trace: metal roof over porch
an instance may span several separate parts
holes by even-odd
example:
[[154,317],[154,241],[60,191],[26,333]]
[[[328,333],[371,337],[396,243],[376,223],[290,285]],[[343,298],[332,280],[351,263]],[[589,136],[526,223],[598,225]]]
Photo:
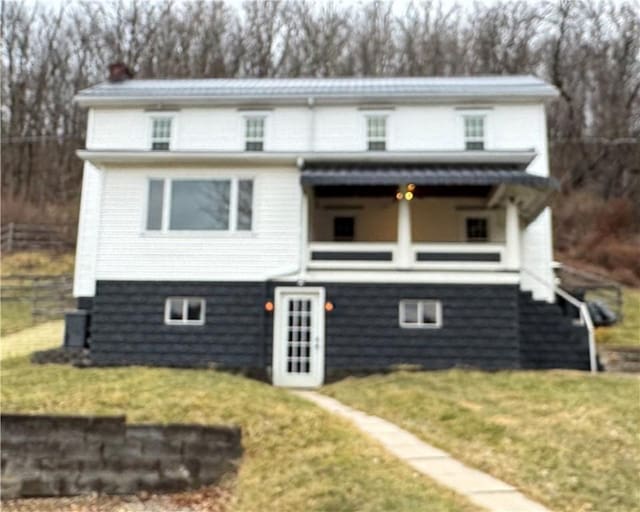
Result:
[[393,185],[412,183],[416,185],[445,186],[475,185],[479,186],[516,185],[551,191],[559,189],[559,183],[553,178],[534,175],[525,172],[521,164],[498,163],[494,164],[404,164],[400,165],[384,164],[318,164],[307,165],[301,169],[301,184],[306,185],[352,185],[360,186]]

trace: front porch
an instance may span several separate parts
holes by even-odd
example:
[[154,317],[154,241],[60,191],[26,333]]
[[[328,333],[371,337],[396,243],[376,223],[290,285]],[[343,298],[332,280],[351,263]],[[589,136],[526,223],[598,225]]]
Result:
[[365,269],[370,270],[474,270],[495,271],[520,269],[520,234],[523,223],[516,198],[499,199],[493,187],[427,187],[409,183],[394,187],[328,186],[307,187],[306,191],[307,205],[307,226],[306,263],[309,270]]

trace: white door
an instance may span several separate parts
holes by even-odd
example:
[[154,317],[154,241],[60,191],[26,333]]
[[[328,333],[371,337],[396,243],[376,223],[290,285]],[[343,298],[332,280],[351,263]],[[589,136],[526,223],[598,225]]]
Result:
[[273,362],[273,385],[288,387],[316,387],[322,385],[324,377],[324,305],[325,293],[324,288],[298,287],[278,287],[275,291]]

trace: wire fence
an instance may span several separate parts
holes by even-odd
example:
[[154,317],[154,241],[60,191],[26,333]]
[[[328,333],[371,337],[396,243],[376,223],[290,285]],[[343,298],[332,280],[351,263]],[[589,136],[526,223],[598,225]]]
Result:
[[74,225],[70,224],[22,224],[13,222],[3,225],[0,229],[0,247],[3,252],[9,252],[21,250],[34,250],[45,249],[64,250],[73,248],[75,245],[76,229]]

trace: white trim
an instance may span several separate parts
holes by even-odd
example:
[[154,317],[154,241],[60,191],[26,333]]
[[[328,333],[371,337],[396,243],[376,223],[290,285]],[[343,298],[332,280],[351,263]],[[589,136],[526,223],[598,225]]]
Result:
[[[267,134],[269,133],[268,124],[270,117],[269,113],[264,111],[254,111],[243,111],[241,117],[243,121],[242,124],[242,151],[252,153],[256,152],[260,153],[268,150],[267,143]],[[258,119],[262,120],[262,137],[247,137],[247,127],[249,120],[255,120]],[[262,150],[251,150],[247,149],[247,143],[257,143],[262,143]]]
[[511,198],[506,202],[505,225],[505,246],[504,262],[507,268],[512,269],[519,269],[521,265],[520,245],[521,241],[520,230],[519,209],[517,203]]
[[[255,226],[256,218],[255,214],[256,180],[254,176],[234,176],[230,177],[216,176],[194,176],[164,177],[148,176],[146,180],[145,197],[143,203],[141,236],[198,236],[202,237],[235,235],[234,236],[250,237],[255,235]],[[229,201],[228,224],[227,229],[213,230],[170,229],[170,217],[173,185],[174,181],[214,181],[229,182]],[[161,228],[156,230],[147,228],[148,211],[149,203],[149,189],[151,181],[160,181],[164,182]],[[252,181],[251,214],[251,230],[239,230],[237,226],[238,208],[239,181]]]
[[[388,111],[382,111],[370,110],[365,112],[364,116],[364,140],[365,138],[364,150],[368,152],[385,151],[389,150],[389,135],[390,121],[389,123],[390,116]],[[376,136],[378,137],[369,137],[369,124],[370,120],[378,118],[383,119],[384,123],[384,137]],[[369,144],[372,142],[383,142],[385,147],[384,149],[369,149]]]
[[[165,310],[164,321],[165,325],[192,326],[200,326],[205,324],[206,314],[206,301],[203,297],[181,296],[173,296],[171,297],[167,297],[165,301]],[[188,313],[188,301],[200,301],[200,318],[197,320],[191,320],[187,319]],[[182,319],[178,320],[170,318],[170,305],[171,301],[175,301],[179,300],[183,301],[182,308]]]
[[496,151],[488,150],[475,152],[462,150],[440,151],[349,151],[341,152],[327,151],[305,152],[286,152],[206,151],[186,151],[182,150],[162,151],[113,149],[115,150],[77,150],[76,154],[80,159],[90,161],[97,164],[118,164],[153,163],[174,166],[180,163],[198,163],[284,165],[298,166],[299,163],[319,161],[330,162],[366,162],[421,163],[516,163],[527,165],[535,158],[536,152],[528,147],[520,150]]
[[[488,145],[488,116],[486,112],[478,111],[466,111],[461,114],[463,123],[463,138],[465,151],[484,151]],[[481,128],[482,136],[474,135],[467,136],[467,121],[472,119],[481,120]],[[467,149],[467,143],[482,143],[482,149]]]
[[[170,151],[176,147],[177,135],[177,117],[174,112],[153,111],[147,112],[148,118],[148,131],[147,138],[149,151],[155,152],[162,151]],[[155,120],[159,120],[162,119],[169,119],[170,123],[169,130],[169,137],[158,140],[154,140],[153,135],[153,127]],[[168,142],[168,150],[153,150],[152,147],[154,142]]]
[[483,271],[473,270],[445,271],[420,271],[374,270],[368,269],[364,270],[343,270],[330,269],[326,270],[310,270],[306,274],[280,275],[273,275],[268,278],[286,282],[297,282],[302,281],[309,284],[326,282],[347,283],[371,283],[454,284],[518,285],[520,282],[520,273],[515,271],[495,271],[487,270]]
[[[324,381],[325,353],[325,287],[277,287],[275,290],[274,307],[273,345],[272,356],[273,384],[277,386],[290,387],[320,387]],[[286,325],[288,321],[288,311],[285,306],[287,297],[296,297],[311,298],[314,305],[312,306],[313,318],[311,323],[312,329],[311,352],[311,370],[309,374],[291,374],[286,371],[286,341],[284,337]]]
[[[228,208],[229,206],[228,219],[228,231],[237,232],[238,208],[239,201],[238,200],[238,191],[239,193],[238,180],[236,179],[230,179],[229,197],[229,201]],[[252,216],[253,218],[253,211]]]
[[[400,299],[398,306],[398,320],[400,328],[415,329],[437,329],[442,327],[442,305],[440,300],[434,299]],[[435,323],[425,323],[423,319],[424,317],[423,313],[425,303],[434,303],[436,308],[436,319]],[[413,304],[417,305],[417,322],[407,322],[404,308],[409,304]]]

